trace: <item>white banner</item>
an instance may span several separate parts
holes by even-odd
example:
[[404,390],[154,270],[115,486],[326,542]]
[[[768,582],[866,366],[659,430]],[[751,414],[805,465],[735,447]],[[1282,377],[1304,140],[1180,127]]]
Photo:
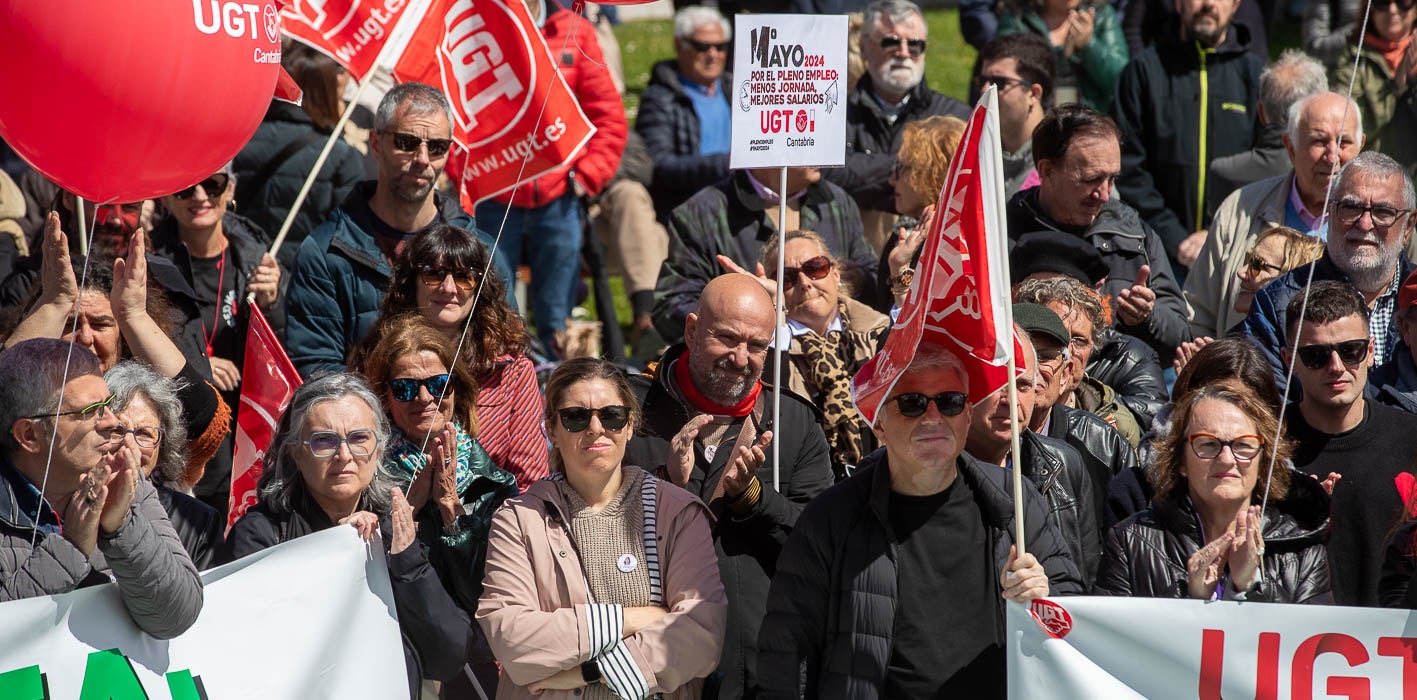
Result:
[[72,593],[0,604],[0,698],[7,700],[141,700],[373,698],[384,700],[407,697],[408,683],[387,567],[378,541],[366,546],[352,527],[342,526],[300,538],[205,573],[204,609],[194,626],[177,639],[160,641],[138,630],[126,613],[115,585],[87,588]]
[[1417,698],[1417,637],[1404,636],[1417,622],[1411,611],[1355,608],[1141,598],[1075,597],[1035,601],[1030,608],[1009,602],[1007,612],[1009,697],[1021,699],[1056,698],[1253,698],[1263,700],[1345,697],[1351,700]]
[[848,18],[844,15],[739,15],[735,17],[735,57],[733,71],[730,167],[734,169],[791,166],[842,166],[845,162],[847,79],[847,44]]

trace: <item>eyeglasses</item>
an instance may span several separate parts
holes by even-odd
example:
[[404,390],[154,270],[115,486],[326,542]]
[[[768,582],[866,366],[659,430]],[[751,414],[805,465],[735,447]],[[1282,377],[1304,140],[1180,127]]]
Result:
[[107,432],[110,443],[121,443],[127,434],[132,434],[138,446],[144,448],[156,448],[164,435],[163,429],[157,426],[137,426],[131,427],[119,426]]
[[602,426],[605,430],[614,432],[623,429],[628,422],[630,414],[630,408],[622,405],[611,405],[598,408],[574,407],[561,408],[557,411],[562,427],[573,434],[586,430],[589,426],[592,415],[598,415]]
[[369,456],[373,451],[377,442],[376,434],[371,430],[354,430],[343,436],[334,432],[323,431],[314,433],[303,443],[314,457],[325,458],[336,454],[342,444],[346,445],[350,453],[355,456]]
[[423,284],[429,287],[436,287],[441,286],[445,279],[451,275],[456,288],[463,292],[471,291],[476,283],[476,278],[472,270],[441,268],[435,268],[428,266],[420,267],[419,273]]
[[1239,461],[1250,461],[1259,455],[1264,442],[1263,438],[1257,435],[1246,435],[1238,436],[1230,440],[1223,440],[1214,435],[1206,433],[1196,433],[1189,436],[1188,441],[1195,456],[1201,459],[1208,460],[1218,458],[1224,447],[1229,447],[1234,458]]
[[[225,173],[218,173],[198,183],[209,198],[218,197],[224,193],[230,182],[231,176]],[[177,192],[173,195],[176,199],[185,200],[194,196],[197,185],[193,185]]]
[[948,417],[957,416],[963,412],[967,404],[967,394],[960,392],[945,392],[931,397],[918,393],[907,393],[892,398],[896,403],[901,414],[906,417],[913,418],[921,416],[926,412],[930,403],[934,402],[941,415]]
[[1332,344],[1315,344],[1298,347],[1297,354],[1301,362],[1308,368],[1312,370],[1319,370],[1328,366],[1333,353],[1337,353],[1341,362],[1350,367],[1358,365],[1366,359],[1370,342],[1367,338],[1344,341]]
[[686,41],[697,53],[705,53],[711,50],[717,50],[719,53],[726,54],[731,46],[731,42],[710,43],[687,39]]
[[38,414],[25,417],[28,419],[35,419],[56,418],[65,416],[78,415],[80,420],[89,420],[101,415],[104,409],[108,409],[115,396],[111,394],[106,398],[102,400],[85,406],[79,409],[51,414]]
[[[1070,353],[1067,347],[1060,347],[1048,349],[1035,349],[1038,362],[1041,365],[1053,362],[1055,360],[1060,360],[1059,367],[1070,359]],[[1050,367],[1051,370],[1055,369]]]
[[986,85],[992,84],[1001,92],[1013,85],[1019,85],[1026,88],[1031,87],[1035,84],[1021,79],[1004,76],[994,76],[981,74],[976,77],[974,82],[976,87],[982,90]]
[[[803,262],[800,267],[784,267],[783,285],[785,290],[794,288],[798,281],[799,273],[813,280],[821,280],[829,274],[833,265],[830,259],[825,256],[816,256]],[[775,270],[769,276],[775,275]]]
[[1258,276],[1267,271],[1271,271],[1277,274],[1284,272],[1284,268],[1270,263],[1255,253],[1250,253],[1246,258],[1244,262],[1244,267],[1252,276]]
[[1335,207],[1338,218],[1345,224],[1353,224],[1360,220],[1365,212],[1370,214],[1372,222],[1375,227],[1387,227],[1393,225],[1399,216],[1408,213],[1410,209],[1400,209],[1384,205],[1373,205],[1367,206],[1351,201],[1340,201]]
[[922,39],[906,39],[897,35],[890,35],[883,37],[880,41],[880,47],[886,51],[893,51],[902,46],[906,47],[909,53],[912,58],[917,58],[924,53],[927,45],[926,40]]
[[427,377],[423,379],[403,378],[388,380],[391,396],[396,400],[402,402],[412,401],[418,396],[420,387],[425,387],[431,396],[441,396],[449,381],[450,374],[445,373]]
[[427,145],[429,157],[436,158],[447,154],[451,146],[452,139],[427,139],[403,132],[381,131],[381,133],[391,136],[395,149],[401,152],[416,153],[423,144]]

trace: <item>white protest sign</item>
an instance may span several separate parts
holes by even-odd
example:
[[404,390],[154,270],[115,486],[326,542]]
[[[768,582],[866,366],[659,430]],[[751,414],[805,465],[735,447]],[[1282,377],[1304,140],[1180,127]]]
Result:
[[848,18],[844,15],[785,15],[765,14],[735,16],[735,59],[730,101],[732,105],[732,143],[729,163],[732,169],[793,166],[841,166],[845,163],[847,79],[847,49]]
[[160,641],[139,630],[128,616],[115,584],[82,589],[72,593],[0,603],[0,698],[7,700],[72,700],[221,699],[407,698],[408,682],[391,585],[380,542],[366,546],[352,527],[341,526],[296,539],[202,574],[205,603],[196,624],[176,639]]

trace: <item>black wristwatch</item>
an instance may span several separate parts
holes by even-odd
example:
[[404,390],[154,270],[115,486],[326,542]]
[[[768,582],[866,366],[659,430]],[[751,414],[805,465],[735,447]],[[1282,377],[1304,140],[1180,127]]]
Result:
[[595,661],[590,660],[582,663],[580,667],[582,679],[588,685],[598,684],[602,679],[602,673]]

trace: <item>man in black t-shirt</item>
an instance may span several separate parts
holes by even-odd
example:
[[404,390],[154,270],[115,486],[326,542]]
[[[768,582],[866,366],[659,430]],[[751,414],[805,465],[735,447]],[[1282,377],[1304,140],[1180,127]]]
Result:
[[880,408],[873,430],[884,447],[864,460],[858,471],[811,502],[799,517],[779,557],[759,638],[759,697],[881,698],[1004,697],[1006,693],[1003,614],[1005,599],[1026,604],[1043,596],[1083,593],[1082,579],[1056,527],[1048,520],[1043,499],[1031,485],[1024,484],[1025,553],[1013,547],[1013,504],[1010,471],[982,464],[963,452],[970,421],[967,374],[960,357],[937,345],[924,344]]

